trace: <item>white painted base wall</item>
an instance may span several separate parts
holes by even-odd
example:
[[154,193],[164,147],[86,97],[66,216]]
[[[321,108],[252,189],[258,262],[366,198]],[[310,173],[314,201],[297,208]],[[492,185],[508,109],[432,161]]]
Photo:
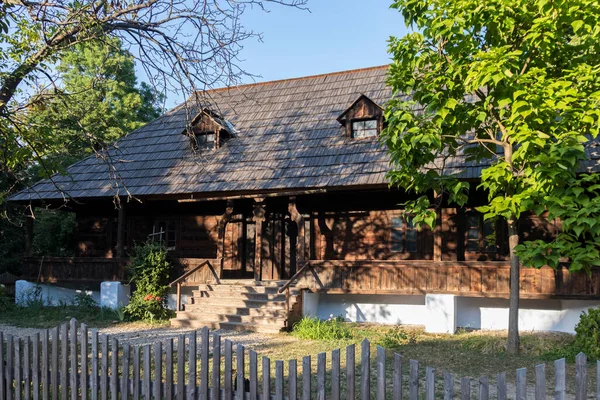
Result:
[[[368,322],[392,324],[423,325],[429,333],[452,333],[459,327],[487,330],[504,330],[508,328],[508,299],[469,298],[450,295],[333,295],[305,292],[303,306],[304,315],[317,317],[323,319],[340,316],[350,322]],[[573,333],[581,313],[587,309],[600,306],[600,301],[576,300],[521,300],[519,319],[520,331],[551,331]]]
[[28,298],[31,298],[36,287],[40,286],[40,299],[47,305],[55,306],[63,303],[72,304],[77,294],[84,292],[92,296],[95,302],[102,307],[116,308],[126,306],[129,302],[130,289],[128,285],[124,285],[119,282],[103,282],[100,286],[100,290],[91,290],[70,288],[52,285],[38,284],[23,280],[18,280],[15,284],[15,303],[19,305],[26,305]]

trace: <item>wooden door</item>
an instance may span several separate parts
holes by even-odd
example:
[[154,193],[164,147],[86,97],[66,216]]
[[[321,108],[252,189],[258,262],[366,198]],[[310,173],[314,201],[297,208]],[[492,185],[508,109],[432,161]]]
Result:
[[273,213],[268,216],[263,227],[262,244],[261,275],[261,280],[283,280],[291,278],[291,270],[292,264],[296,261],[291,259],[291,248],[292,242],[289,235],[289,218],[286,219],[284,214],[278,213]]

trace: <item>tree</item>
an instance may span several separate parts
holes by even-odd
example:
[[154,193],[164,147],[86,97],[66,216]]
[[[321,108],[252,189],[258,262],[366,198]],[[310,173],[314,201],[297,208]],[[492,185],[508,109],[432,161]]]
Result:
[[[484,2],[469,0],[397,0],[391,5],[402,13],[406,23],[417,29],[404,38],[390,38],[389,49],[393,59],[389,74],[389,83],[396,94],[386,109],[387,127],[383,136],[395,165],[389,175],[391,182],[420,194],[421,198],[406,205],[417,214],[417,222],[432,226],[435,222],[426,193],[432,190],[445,196],[449,202],[462,206],[467,202],[470,184],[444,166],[447,157],[458,156],[467,161],[486,161],[478,187],[488,192],[488,203],[478,209],[486,219],[504,218],[507,222],[511,271],[508,351],[515,353],[519,350],[518,323],[520,260],[527,266],[540,267],[545,264],[556,268],[562,260],[569,260],[571,270],[589,269],[600,262],[600,237],[596,226],[600,212],[598,176],[582,173],[599,132],[600,112],[600,29],[596,23],[600,15],[600,4],[594,0],[560,1],[534,0],[495,0]],[[518,220],[524,212],[547,213],[547,219],[562,221],[562,228],[555,240],[549,243],[540,241],[519,243]]]
[[[265,7],[268,3],[302,7],[306,0],[232,0],[224,2],[199,2],[191,0],[89,0],[73,1],[59,0],[51,2],[28,0],[8,0],[0,4],[0,116],[0,146],[5,174],[9,174],[15,182],[22,182],[23,165],[33,160],[44,170],[46,160],[52,153],[53,138],[45,137],[51,130],[40,130],[41,135],[33,137],[28,132],[27,111],[45,99],[34,93],[48,93],[49,88],[59,87],[66,73],[55,67],[70,49],[82,44],[104,42],[110,46],[112,39],[119,39],[125,48],[145,72],[155,91],[164,94],[170,90],[188,94],[201,90],[238,82],[246,73],[237,63],[237,56],[244,40],[257,35],[251,31],[245,30],[240,21],[241,16],[249,6]],[[208,103],[211,99],[195,96],[199,103]],[[8,192],[15,190],[10,182]],[[0,196],[6,196],[7,191],[2,191]]]

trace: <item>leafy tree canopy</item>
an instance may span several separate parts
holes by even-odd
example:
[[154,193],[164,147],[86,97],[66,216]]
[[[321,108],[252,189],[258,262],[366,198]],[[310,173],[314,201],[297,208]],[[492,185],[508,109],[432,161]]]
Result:
[[[478,187],[487,190],[490,202],[479,209],[486,219],[504,217],[516,230],[516,221],[522,213],[530,211],[540,215],[547,211],[547,219],[562,221],[562,230],[554,242],[511,242],[511,254],[517,254],[525,265],[539,267],[546,265],[557,267],[560,261],[569,258],[572,270],[587,269],[600,263],[600,185],[596,174],[587,174],[591,157],[598,157],[596,143],[600,122],[600,3],[593,0],[492,0],[483,2],[471,0],[396,0],[391,7],[400,10],[407,24],[417,29],[403,38],[390,38],[389,49],[393,59],[388,80],[396,95],[386,109],[388,126],[383,135],[395,165],[389,175],[392,183],[422,194],[432,190],[445,195],[449,201],[462,206],[466,203],[470,185],[444,166],[449,157],[458,156],[460,160],[485,165]],[[428,208],[432,205],[426,196],[407,205],[416,211],[420,222],[433,225],[435,220]]]

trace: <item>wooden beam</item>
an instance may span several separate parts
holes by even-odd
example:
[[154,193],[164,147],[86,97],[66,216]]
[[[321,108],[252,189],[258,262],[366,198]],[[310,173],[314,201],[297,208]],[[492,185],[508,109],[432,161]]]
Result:
[[32,251],[34,235],[34,229],[33,225],[34,221],[33,214],[32,212],[31,215],[26,215],[24,224],[25,230],[25,244],[24,254],[27,258],[32,255]]
[[117,258],[122,258],[124,255],[125,227],[125,221],[126,217],[125,210],[125,204],[122,202],[120,202],[118,212],[117,240],[117,249],[116,253]]
[[290,272],[292,276],[296,271],[296,260],[303,261],[305,257],[305,240],[304,227],[305,223],[304,219],[302,215],[297,209],[296,200],[296,196],[290,196],[288,203],[288,211],[290,215],[290,219],[295,223],[297,227],[295,253],[290,255],[290,261],[293,267]]
[[265,218],[265,207],[263,199],[255,199],[254,207],[253,212],[253,220],[255,223],[255,255],[254,272],[254,276],[257,281],[261,279],[262,257],[262,237],[263,225]]

